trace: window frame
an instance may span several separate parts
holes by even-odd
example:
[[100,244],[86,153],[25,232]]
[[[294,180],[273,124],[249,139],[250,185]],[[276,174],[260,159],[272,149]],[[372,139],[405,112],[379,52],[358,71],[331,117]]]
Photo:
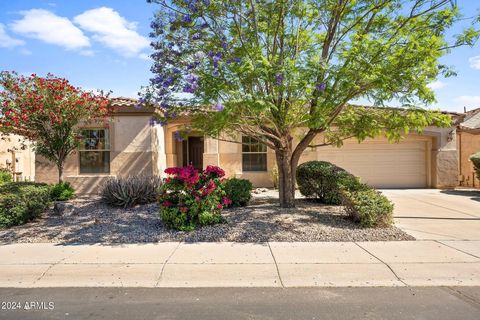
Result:
[[[104,138],[109,143],[105,143],[103,147],[108,146],[108,149],[105,148],[101,149],[81,149],[80,144],[77,149],[78,153],[78,175],[111,175],[111,150],[112,146],[111,139],[111,131],[109,127],[83,127],[79,130],[83,133],[83,131],[92,131],[96,130],[98,131],[102,130],[105,131]],[[102,172],[98,173],[94,172],[82,172],[81,158],[82,152],[99,152],[108,153],[108,168],[107,172]],[[82,135],[82,140],[85,139]]]
[[[249,136],[242,136],[242,147],[241,151],[242,157],[242,171],[245,172],[268,172],[268,161],[267,157],[268,151],[267,146],[256,139]],[[257,170],[253,170],[250,168],[246,169],[245,166],[245,155],[264,155],[264,160],[265,158],[264,169],[263,167],[263,163],[262,165],[262,169]],[[253,145],[256,146],[256,147],[258,151],[251,151]],[[244,146],[248,146],[250,150],[248,151],[244,151]],[[246,141],[243,139],[248,139],[248,142],[244,142]],[[251,162],[250,165],[251,167]]]

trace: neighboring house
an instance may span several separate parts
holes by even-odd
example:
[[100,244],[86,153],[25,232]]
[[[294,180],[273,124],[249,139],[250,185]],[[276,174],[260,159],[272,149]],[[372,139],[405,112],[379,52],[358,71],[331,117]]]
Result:
[[22,146],[23,137],[16,135],[7,135],[9,136],[0,137],[0,168],[5,168],[9,170],[17,181],[34,181],[35,177],[35,155],[31,147],[27,142],[22,149]]
[[469,159],[471,155],[480,151],[480,108],[466,112],[463,122],[457,127],[457,145],[459,156],[459,186],[480,188],[480,181],[475,174],[473,164]]
[[[191,164],[200,170],[210,164],[222,167],[226,171],[227,176],[248,179],[257,187],[273,187],[272,172],[275,166],[275,156],[273,151],[245,136],[236,139],[244,144],[221,141],[206,137],[192,131],[186,139],[179,141],[177,132],[189,121],[187,118],[179,119],[163,127],[151,124],[152,109],[135,109],[136,101],[132,99],[116,98],[111,102],[117,109],[110,122],[103,125],[86,128],[84,140],[79,151],[68,159],[65,171],[66,180],[72,182],[80,193],[95,193],[106,176],[117,176],[163,174],[163,170],[167,167]],[[329,146],[306,150],[299,161],[320,160],[331,161],[358,176],[365,182],[377,187],[388,188],[445,188],[456,187],[458,180],[458,157],[455,138],[456,123],[450,128],[427,127],[423,134],[411,134],[397,144],[391,144],[382,138],[366,140],[360,144],[353,140],[347,140],[342,148],[338,148]],[[37,181],[55,182],[57,178],[55,166],[38,156],[36,163]],[[452,113],[454,120],[460,119],[461,115]],[[318,136],[317,143],[321,143],[322,137]]]

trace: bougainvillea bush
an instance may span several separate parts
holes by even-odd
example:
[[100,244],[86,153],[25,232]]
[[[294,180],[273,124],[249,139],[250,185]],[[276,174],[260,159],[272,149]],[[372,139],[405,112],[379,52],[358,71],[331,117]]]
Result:
[[170,175],[164,182],[160,190],[159,205],[160,203],[160,213],[163,223],[170,228],[185,231],[190,231],[200,226],[222,223],[224,220],[221,215],[221,211],[224,207],[230,205],[231,201],[226,195],[223,184],[223,178],[225,173],[221,168],[214,166],[208,166],[204,171],[200,172],[192,166],[176,167],[167,168],[164,172]]

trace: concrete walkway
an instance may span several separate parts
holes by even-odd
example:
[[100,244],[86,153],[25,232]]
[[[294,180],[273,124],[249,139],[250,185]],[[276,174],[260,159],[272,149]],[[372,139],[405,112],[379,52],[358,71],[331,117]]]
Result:
[[395,242],[293,243],[270,243],[252,244],[230,243],[167,243],[115,246],[88,245],[64,246],[49,244],[14,244],[0,246],[0,287],[310,287],[415,286],[480,286],[480,241],[401,241]]
[[394,216],[395,218],[395,225],[416,238],[422,240],[480,240],[480,191],[454,190],[422,189],[412,189],[408,190],[381,190],[387,197],[394,202],[395,206]]

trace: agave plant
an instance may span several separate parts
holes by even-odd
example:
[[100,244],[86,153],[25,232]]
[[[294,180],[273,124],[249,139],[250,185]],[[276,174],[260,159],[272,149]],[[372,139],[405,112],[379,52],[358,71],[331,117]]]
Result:
[[124,207],[131,207],[140,204],[144,204],[156,202],[159,188],[162,184],[162,178],[158,176],[129,176],[124,178],[120,177],[110,177],[102,186],[101,194],[103,201],[112,206]]

